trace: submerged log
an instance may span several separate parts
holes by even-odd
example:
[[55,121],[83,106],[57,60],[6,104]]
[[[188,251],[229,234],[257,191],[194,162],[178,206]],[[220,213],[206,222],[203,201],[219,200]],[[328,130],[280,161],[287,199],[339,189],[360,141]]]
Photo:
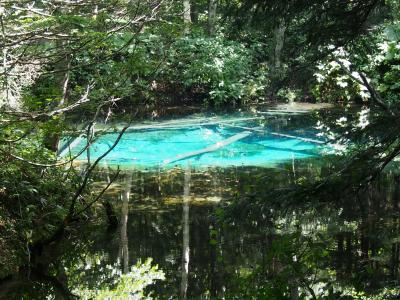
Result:
[[265,132],[268,134],[276,136],[285,137],[299,140],[312,143],[321,144],[326,144],[326,142],[313,139],[300,137],[286,134],[279,133],[273,132]]
[[309,138],[300,137],[292,135],[274,132],[270,132],[266,130],[262,127],[256,127],[254,128],[241,126],[228,124],[223,124],[228,127],[242,129],[259,133],[272,135],[282,137],[295,139],[300,140],[306,142],[314,143],[319,144],[325,144],[325,142],[323,141],[318,140]]
[[224,126],[232,128],[243,129],[247,131],[258,132],[256,133],[261,133],[265,134],[266,132],[264,128],[264,127],[259,126],[257,127],[250,127],[235,125],[227,124],[223,124]]
[[193,127],[203,126],[207,126],[223,124],[228,124],[237,122],[241,122],[248,121],[264,119],[264,117],[249,117],[247,118],[241,118],[222,120],[215,119],[215,121],[205,121],[209,119],[200,119],[193,123],[193,120],[183,121],[175,122],[177,121],[170,122],[166,122],[159,124],[150,125],[145,125],[129,126],[128,131],[152,130],[167,129],[165,130],[174,129],[179,129]]
[[[129,126],[127,132],[137,131],[156,130],[172,130],[188,128],[192,127],[196,127],[229,124],[239,122],[243,122],[264,119],[264,117],[252,117],[238,118],[234,119],[218,120],[215,116],[210,118],[198,118],[193,120],[173,121],[168,121],[157,124],[148,124]],[[80,135],[74,139],[70,140],[63,148],[57,147],[59,148],[58,153],[59,151],[58,157],[64,157],[68,155],[75,147],[79,145],[84,138],[85,138],[86,130],[80,130]],[[98,130],[104,134],[112,133],[121,131],[120,127],[110,129]],[[213,121],[208,121],[211,119]]]
[[247,137],[253,133],[250,131],[245,131],[240,133],[239,133],[229,138],[219,142],[211,146],[198,150],[181,154],[177,155],[175,158],[164,160],[163,165],[165,165],[182,160],[201,155],[207,153],[216,151],[231,144],[235,142],[243,139]]
[[285,116],[296,115],[303,114],[306,112],[294,111],[267,111],[263,112],[257,112],[257,113],[262,115],[279,116]]
[[283,109],[268,109],[264,111],[256,111],[257,114],[264,115],[293,115],[306,114],[310,112],[308,110],[292,108],[285,108]]

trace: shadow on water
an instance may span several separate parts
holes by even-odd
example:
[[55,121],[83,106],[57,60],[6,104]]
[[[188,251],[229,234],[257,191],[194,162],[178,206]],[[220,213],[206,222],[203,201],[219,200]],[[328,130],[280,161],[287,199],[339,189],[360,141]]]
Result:
[[[336,201],[296,199],[281,202],[266,197],[272,189],[283,188],[310,178],[321,178],[331,171],[332,165],[313,158],[281,165],[272,169],[251,167],[199,170],[189,168],[168,170],[163,172],[130,172],[123,175],[118,183],[113,184],[106,197],[119,212],[119,228],[107,232],[101,205],[97,209],[93,220],[72,232],[49,259],[41,271],[33,270],[29,284],[10,280],[11,288],[2,290],[3,296],[7,293],[23,299],[44,299],[46,294],[59,295],[68,300],[68,290],[76,295],[85,295],[82,291],[95,290],[105,285],[112,286],[113,280],[130,269],[140,258],[143,262],[148,256],[164,271],[166,279],[149,287],[161,299],[303,299],[307,297],[317,299],[355,299],[359,296],[380,295],[382,300],[399,292],[400,232],[400,176],[393,171],[389,171],[357,196],[347,195],[338,190]],[[107,182],[107,174],[102,172],[98,176],[99,186]]]

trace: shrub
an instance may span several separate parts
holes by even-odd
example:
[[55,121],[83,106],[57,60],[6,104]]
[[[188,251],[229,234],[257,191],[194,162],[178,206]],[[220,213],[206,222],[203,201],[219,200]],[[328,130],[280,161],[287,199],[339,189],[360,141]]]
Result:
[[170,49],[166,65],[163,71],[164,77],[170,79],[171,83],[177,86],[181,85],[184,90],[194,92],[198,91],[206,95],[206,100],[210,100],[215,106],[219,106],[227,104],[236,104],[244,101],[245,98],[257,96],[264,87],[263,83],[266,81],[264,73],[253,72],[252,63],[252,52],[240,43],[226,40],[219,37],[213,38],[191,38],[185,37],[175,42]]

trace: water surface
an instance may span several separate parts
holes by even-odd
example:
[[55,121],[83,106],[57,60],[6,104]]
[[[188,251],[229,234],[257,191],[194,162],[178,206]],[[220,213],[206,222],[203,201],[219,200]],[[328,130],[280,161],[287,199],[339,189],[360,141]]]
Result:
[[[221,167],[238,166],[269,166],[280,162],[317,156],[324,150],[323,140],[316,137],[315,122],[310,115],[287,115],[268,116],[249,114],[234,114],[230,115],[218,116],[206,118],[193,117],[158,123],[144,124],[137,124],[127,131],[113,151],[102,160],[101,165],[118,166],[131,169],[156,168],[170,168],[176,166],[185,166],[189,158],[193,166],[200,167],[217,166]],[[93,161],[111,148],[119,133],[106,133],[99,136],[91,146],[89,151],[85,151],[78,159],[84,162],[90,157]],[[214,151],[196,155],[186,159],[175,160],[177,157],[217,145],[244,132],[249,132],[248,136]],[[75,141],[70,154],[75,155],[85,148],[87,141],[83,138]],[[65,143],[61,148],[68,150]]]
[[[357,196],[343,194],[338,191],[336,201],[293,199],[280,202],[267,196],[272,189],[282,188],[310,177],[316,178],[331,171],[332,163],[309,159],[270,168],[247,167],[192,169],[189,178],[185,169],[178,168],[160,172],[133,171],[124,173],[119,182],[113,185],[105,197],[114,203],[121,223],[116,230],[108,231],[103,208],[99,205],[92,220],[62,243],[58,258],[52,261],[50,267],[74,294],[82,295],[106,287],[112,287],[115,280],[139,261],[151,257],[165,274],[166,279],[148,287],[158,299],[291,299],[294,293],[302,300],[314,293],[318,299],[397,299],[400,276],[400,201],[399,174],[393,171],[384,174],[376,184],[372,185]],[[31,282],[35,288],[28,291],[29,299],[42,299],[43,295],[55,293],[54,287],[45,282]],[[106,184],[108,175],[102,172],[97,178],[99,185]]]
[[[125,163],[120,154],[125,153],[132,147],[141,146],[131,151],[143,167],[125,168],[118,181],[111,185],[103,201],[111,202],[119,218],[119,227],[108,231],[103,207],[100,203],[85,224],[73,230],[60,245],[52,247],[45,266],[66,289],[81,297],[105,288],[114,289],[116,281],[136,263],[151,258],[165,274],[165,280],[158,280],[146,290],[159,299],[398,299],[400,294],[400,174],[398,166],[394,165],[383,174],[377,182],[364,188],[357,195],[339,190],[333,190],[329,198],[303,196],[284,197],[294,185],[324,178],[335,170],[337,157],[320,156],[314,145],[297,140],[255,135],[233,146],[209,155],[179,162],[178,166],[165,168],[154,167],[164,159],[182,151],[192,150],[205,143],[200,137],[208,136],[211,144],[239,131],[215,126],[208,127],[166,131],[148,130],[141,141],[137,132],[129,133],[118,149],[108,157],[107,165]],[[17,299],[34,299],[57,298],[60,293],[53,281],[35,278],[12,292]],[[286,123],[278,122],[271,130],[315,138],[315,119],[303,117]],[[108,183],[114,171],[104,168],[95,176],[95,185],[100,189]],[[95,146],[104,148],[110,137],[101,137]],[[171,136],[175,144],[167,144]],[[268,155],[259,166],[258,161]],[[163,145],[155,148],[156,142]]]

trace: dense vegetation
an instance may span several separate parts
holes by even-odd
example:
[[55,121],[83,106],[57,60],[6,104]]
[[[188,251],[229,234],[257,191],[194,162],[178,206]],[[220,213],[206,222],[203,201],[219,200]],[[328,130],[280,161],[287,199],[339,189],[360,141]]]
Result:
[[[302,182],[296,191],[300,196],[320,193],[329,198],[330,191],[340,186],[354,190],[352,184],[364,186],[372,182],[400,153],[399,115],[400,111],[400,0],[311,1],[211,0],[158,1],[98,0],[59,0],[21,1],[5,0],[0,2],[1,61],[0,76],[0,278],[10,279],[16,273],[29,278],[31,273],[51,281],[55,271],[43,267],[43,249],[57,241],[73,226],[91,217],[93,205],[103,202],[110,224],[113,225],[113,213],[109,203],[101,199],[105,190],[92,189],[93,175],[100,160],[90,161],[81,169],[74,166],[74,157],[64,160],[57,158],[58,143],[64,132],[74,137],[83,133],[88,147],[107,125],[96,129],[96,123],[114,124],[124,122],[129,124],[137,118],[156,118],[170,107],[223,110],[235,108],[250,109],[260,104],[280,102],[329,102],[345,106],[355,103],[363,106],[363,112],[352,120],[340,117],[334,125],[321,120],[321,127],[332,140],[356,139],[362,143],[346,152],[340,166],[315,183]],[[143,267],[151,279],[164,277],[148,264]],[[132,279],[124,276],[118,286],[123,290],[125,282]],[[134,292],[143,295],[145,283]],[[71,296],[59,286],[60,293],[66,298]],[[120,174],[117,170],[112,176],[110,183]],[[125,126],[114,145],[124,133]]]

